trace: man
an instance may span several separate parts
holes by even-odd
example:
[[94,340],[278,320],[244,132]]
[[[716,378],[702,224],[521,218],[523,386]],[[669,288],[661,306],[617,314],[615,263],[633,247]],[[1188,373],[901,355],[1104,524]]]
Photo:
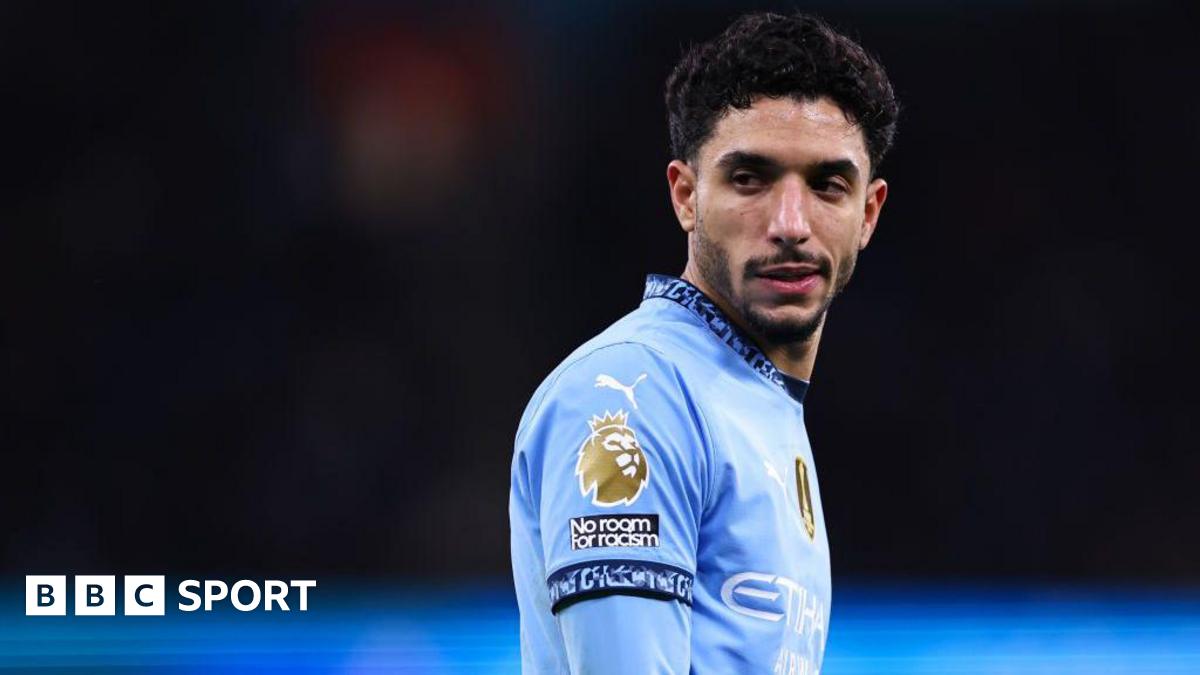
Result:
[[650,275],[640,307],[576,350],[538,388],[521,419],[515,443],[510,500],[514,575],[521,616],[522,659],[525,673],[819,673],[831,610],[829,555],[815,467],[804,426],[802,402],[812,371],[828,305],[851,277],[857,254],[870,241],[888,190],[876,171],[893,138],[898,108],[883,68],[852,41],[812,16],[759,14],[741,17],[715,40],[689,49],[666,83],[672,153],[667,174],[673,208],[689,243],[683,278]]

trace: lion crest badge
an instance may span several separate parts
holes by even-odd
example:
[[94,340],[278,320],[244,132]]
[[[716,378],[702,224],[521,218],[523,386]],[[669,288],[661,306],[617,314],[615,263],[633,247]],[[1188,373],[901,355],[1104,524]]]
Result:
[[592,492],[592,504],[607,507],[632,504],[641,494],[649,480],[649,467],[644,453],[632,428],[627,425],[628,414],[619,409],[615,414],[606,413],[601,417],[593,416],[588,424],[592,432],[580,447],[575,472],[578,476],[581,494],[586,497]]

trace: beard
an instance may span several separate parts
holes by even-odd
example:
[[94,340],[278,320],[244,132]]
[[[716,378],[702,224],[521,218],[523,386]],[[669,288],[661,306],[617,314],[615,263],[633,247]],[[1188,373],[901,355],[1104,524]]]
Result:
[[[830,291],[821,300],[817,309],[811,316],[776,318],[754,304],[744,295],[736,295],[734,286],[729,253],[722,245],[706,237],[702,221],[697,221],[693,251],[698,273],[709,286],[721,294],[751,331],[773,345],[789,345],[808,342],[820,327],[833,300],[847,285],[855,268],[856,256],[851,255],[840,269]],[[788,263],[803,263],[817,266],[819,274],[829,279],[832,265],[827,257],[792,248],[782,249],[773,256],[748,260],[741,274],[743,284],[757,276],[757,270],[773,265]]]

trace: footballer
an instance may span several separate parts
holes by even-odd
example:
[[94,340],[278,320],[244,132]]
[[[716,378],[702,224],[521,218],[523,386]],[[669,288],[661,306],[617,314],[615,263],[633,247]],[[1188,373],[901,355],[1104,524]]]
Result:
[[672,155],[666,174],[673,209],[687,240],[687,263],[680,277],[649,275],[640,306],[573,352],[542,382],[527,406],[516,434],[510,493],[511,554],[519,609],[523,669],[526,674],[766,673],[808,675],[820,672],[830,619],[830,558],[814,457],[807,438],[803,406],[829,305],[851,278],[858,254],[870,241],[889,190],[878,169],[893,139],[899,107],[884,69],[863,48],[814,16],[759,13],[742,16],[715,39],[688,49],[667,80],[665,93]]

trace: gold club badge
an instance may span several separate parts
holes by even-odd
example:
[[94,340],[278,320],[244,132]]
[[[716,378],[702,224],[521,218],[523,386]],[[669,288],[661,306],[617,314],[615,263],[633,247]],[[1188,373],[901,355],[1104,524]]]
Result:
[[649,467],[644,453],[639,444],[635,433],[627,424],[628,414],[620,409],[615,414],[605,413],[603,417],[593,416],[588,423],[592,433],[580,447],[575,472],[579,477],[580,492],[584,497],[593,492],[592,501],[594,505],[606,507],[631,504],[640,496],[649,479]]
[[797,493],[798,503],[805,530],[811,541],[815,536],[815,518],[811,498],[810,486],[806,464],[801,457],[796,457],[795,462]]

